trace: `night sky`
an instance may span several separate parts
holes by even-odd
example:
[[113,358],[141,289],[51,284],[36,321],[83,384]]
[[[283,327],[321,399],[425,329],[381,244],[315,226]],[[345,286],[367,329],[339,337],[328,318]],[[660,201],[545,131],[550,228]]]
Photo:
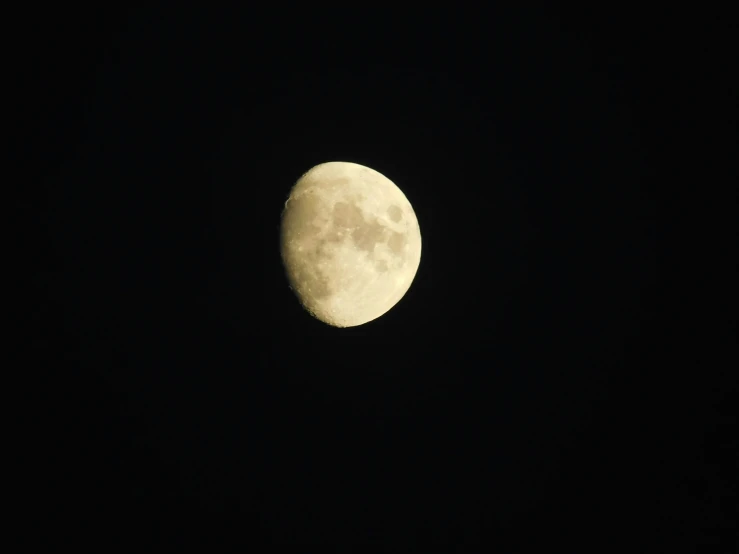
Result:
[[[32,222],[32,309],[24,358],[34,377],[29,490],[33,490],[29,538],[47,544],[111,548],[195,547],[265,552],[320,545],[318,552],[730,552],[736,500],[723,457],[730,447],[724,378],[702,380],[709,362],[674,354],[663,326],[665,277],[660,269],[663,159],[678,136],[664,129],[680,102],[669,93],[670,44],[654,19],[608,14],[571,15],[489,7],[478,13],[295,11],[288,4],[276,12],[180,8],[46,14],[29,38],[27,109],[18,142],[39,154],[25,168],[34,198],[26,207]],[[334,329],[307,315],[288,286],[279,256],[279,219],[290,188],[304,171],[325,161],[351,161],[377,169],[396,183],[414,206],[424,240],[420,268],[407,295],[385,316],[356,328]],[[677,358],[694,365],[693,375],[679,370]]]

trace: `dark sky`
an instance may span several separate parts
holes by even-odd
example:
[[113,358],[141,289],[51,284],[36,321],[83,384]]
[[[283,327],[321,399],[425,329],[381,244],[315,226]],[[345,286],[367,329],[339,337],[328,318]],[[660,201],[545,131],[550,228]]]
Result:
[[[177,9],[47,14],[29,36],[25,124],[17,142],[41,154],[25,168],[33,189],[33,308],[26,359],[35,369],[31,474],[33,538],[56,545],[89,545],[105,553],[114,545],[252,549],[259,553],[311,544],[332,551],[416,552],[729,552],[730,471],[721,463],[729,421],[723,392],[678,370],[660,324],[665,277],[660,272],[661,160],[676,137],[664,128],[678,102],[670,91],[694,78],[667,74],[691,60],[674,61],[664,19],[620,14],[567,14],[491,8],[479,13],[297,13],[286,4],[280,13]],[[382,172],[400,186],[415,208],[423,239],[422,263],[409,293],[384,317],[358,328],[332,329],[304,313],[286,283],[278,252],[279,215],[292,183],[311,166],[334,160],[358,162]]]

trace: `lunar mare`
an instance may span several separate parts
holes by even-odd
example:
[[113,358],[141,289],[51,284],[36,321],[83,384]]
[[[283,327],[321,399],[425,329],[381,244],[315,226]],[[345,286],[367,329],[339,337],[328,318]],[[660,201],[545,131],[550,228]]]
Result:
[[420,264],[421,240],[419,225],[411,204],[403,193],[391,180],[371,168],[348,162],[328,162],[313,167],[295,183],[286,202],[281,221],[281,253],[289,284],[306,310],[321,321],[336,327],[348,327],[364,324],[385,314],[403,297],[411,285]]

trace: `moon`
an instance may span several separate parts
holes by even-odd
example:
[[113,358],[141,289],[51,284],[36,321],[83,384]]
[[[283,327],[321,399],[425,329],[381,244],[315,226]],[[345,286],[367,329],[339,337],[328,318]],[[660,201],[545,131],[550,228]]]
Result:
[[317,319],[334,327],[349,327],[361,325],[380,317],[396,305],[409,289],[419,267],[421,254],[421,235],[416,215],[404,193],[389,179],[377,171],[359,164],[335,161],[316,165],[300,177],[291,190],[282,213],[280,229],[281,256],[290,286],[305,309]]

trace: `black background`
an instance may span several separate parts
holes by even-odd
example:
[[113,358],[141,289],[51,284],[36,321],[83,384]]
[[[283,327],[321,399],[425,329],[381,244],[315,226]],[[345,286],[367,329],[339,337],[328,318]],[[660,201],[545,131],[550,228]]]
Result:
[[[26,254],[33,287],[22,353],[34,397],[20,421],[29,426],[29,538],[57,545],[243,547],[265,552],[312,544],[334,551],[476,552],[492,548],[507,552],[732,551],[735,501],[730,455],[727,378],[705,352],[682,351],[663,322],[686,308],[661,268],[659,257],[671,248],[660,222],[671,201],[662,188],[666,158],[686,174],[699,163],[676,154],[698,119],[679,108],[709,73],[692,32],[675,31],[672,19],[641,14],[551,13],[495,8],[475,13],[297,11],[286,5],[281,13],[172,7],[125,13],[69,11],[37,15],[23,44],[21,124],[14,145],[33,149],[23,176],[32,194],[22,213],[32,222]],[[309,317],[288,289],[278,254],[279,215],[292,183],[311,166],[333,159],[361,163],[384,173],[404,191],[416,210],[424,240],[421,266],[408,294],[384,317],[360,327],[335,330]]]

